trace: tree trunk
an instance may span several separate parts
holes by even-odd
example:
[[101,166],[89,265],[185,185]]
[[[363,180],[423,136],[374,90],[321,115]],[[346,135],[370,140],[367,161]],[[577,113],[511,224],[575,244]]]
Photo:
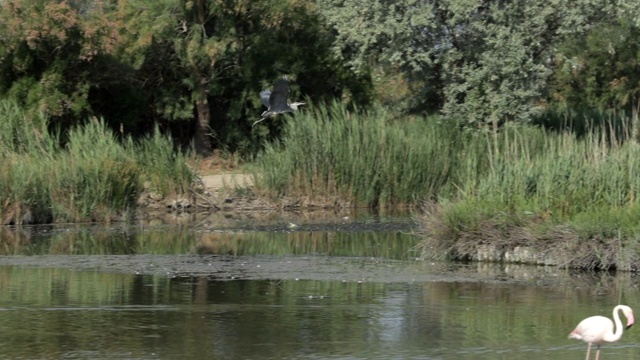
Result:
[[195,146],[196,152],[200,155],[209,155],[211,152],[211,142],[208,134],[210,122],[211,114],[210,108],[208,102],[206,88],[202,85],[197,89],[198,95],[196,102],[197,120],[195,132]]

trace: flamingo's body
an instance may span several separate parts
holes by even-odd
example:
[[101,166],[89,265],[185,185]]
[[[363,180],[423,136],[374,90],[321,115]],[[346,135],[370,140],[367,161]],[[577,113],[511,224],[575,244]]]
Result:
[[600,348],[600,344],[618,341],[621,337],[623,333],[623,329],[618,312],[622,311],[627,320],[626,329],[630,328],[634,323],[634,317],[632,309],[625,305],[617,305],[613,310],[613,316],[615,323],[615,333],[614,330],[614,322],[609,318],[602,316],[592,316],[581,321],[573,331],[569,334],[569,338],[581,340],[589,343],[587,353],[586,360],[589,359],[592,343],[597,345],[596,360],[599,360]]

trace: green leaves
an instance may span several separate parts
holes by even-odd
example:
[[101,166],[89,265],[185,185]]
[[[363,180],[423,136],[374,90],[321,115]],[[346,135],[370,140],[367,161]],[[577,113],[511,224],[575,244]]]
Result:
[[[88,116],[102,116],[114,129],[122,126],[128,134],[144,135],[152,122],[177,129],[186,145],[197,128],[199,140],[213,139],[207,134],[215,134],[216,145],[233,151],[239,147],[255,153],[264,140],[278,134],[281,129],[277,125],[269,131],[252,133],[249,126],[263,110],[258,93],[284,74],[297,81],[291,92],[299,97],[307,95],[320,102],[344,96],[345,101],[369,102],[372,94],[368,74],[355,75],[332,56],[330,49],[333,35],[321,20],[313,2],[297,0],[243,0],[239,1],[169,0],[146,1],[140,0],[97,1],[79,0],[71,1],[9,0],[0,2],[0,96],[14,95],[31,115],[43,110],[54,124],[64,129],[85,121]],[[184,120],[192,121],[193,125],[185,128]]]
[[555,80],[554,94],[561,103],[573,106],[602,109],[612,109],[627,108],[631,105],[635,106],[640,97],[640,29],[634,23],[635,19],[629,16],[622,18],[611,18],[607,21],[595,25],[581,38],[568,40],[563,43],[560,49],[559,65],[554,74]]
[[113,45],[117,35],[113,22],[103,15],[103,1],[94,1],[90,7],[85,7],[65,1],[37,1],[13,0],[0,3],[0,75],[0,91],[17,96],[32,116],[41,110],[56,120],[86,116],[92,112],[88,99],[90,88],[96,85],[102,74],[88,70],[113,49]]
[[[414,98],[406,100],[407,108],[442,112],[450,117],[460,118],[471,124],[480,125],[487,123],[511,121],[527,122],[546,108],[547,95],[552,87],[550,76],[559,64],[553,61],[558,55],[559,44],[565,41],[569,44],[580,44],[583,36],[590,32],[608,37],[598,30],[622,18],[636,21],[630,28],[636,28],[640,4],[630,0],[607,1],[603,0],[558,0],[541,2],[531,1],[487,1],[447,0],[441,1],[333,0],[319,3],[318,7],[328,23],[337,33],[334,43],[334,55],[343,60],[356,71],[370,71],[383,79],[395,70],[400,72],[411,90],[405,96]],[[637,83],[619,75],[609,77],[614,82],[618,104],[625,101],[630,89],[626,84]],[[612,66],[605,63],[594,64],[594,71],[609,71],[601,68],[621,65],[620,74],[640,73],[632,69],[634,65],[626,61]],[[625,40],[638,38],[626,35]]]

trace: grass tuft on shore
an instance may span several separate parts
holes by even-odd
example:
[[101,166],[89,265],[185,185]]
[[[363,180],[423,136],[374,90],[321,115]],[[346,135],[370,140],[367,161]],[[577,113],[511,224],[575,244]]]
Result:
[[[496,133],[489,129],[470,130],[436,117],[399,119],[380,107],[367,111],[349,110],[336,102],[328,107],[314,107],[293,117],[279,118],[274,121],[285,121],[285,135],[279,143],[268,145],[257,166],[258,184],[272,197],[305,196],[348,199],[355,205],[384,207],[388,206],[429,204],[439,210],[427,212],[422,218],[425,255],[432,257],[473,258],[481,246],[491,243],[506,247],[546,245],[547,249],[553,249],[564,259],[572,258],[565,266],[589,268],[632,268],[640,265],[635,261],[640,228],[635,221],[639,212],[640,166],[640,145],[629,141],[624,119],[604,119],[599,127],[576,134],[570,131],[550,131],[538,126],[507,124]],[[633,249],[624,257],[618,256],[620,247]]]
[[[640,206],[638,199],[640,184],[640,145],[623,138],[612,137],[604,131],[594,130],[578,138],[569,132],[556,133],[525,126],[514,126],[503,129],[493,140],[488,134],[485,146],[480,142],[472,146],[479,159],[467,158],[467,162],[487,164],[484,169],[475,173],[468,171],[460,176],[459,191],[438,204],[437,221],[424,217],[422,234],[425,238],[425,251],[428,256],[440,256],[444,253],[451,257],[473,259],[484,245],[493,244],[513,249],[518,246],[531,246],[538,249],[553,249],[556,257],[568,267],[633,269],[640,265],[637,260],[640,226],[635,222]],[[512,232],[515,227],[525,232]]]
[[187,166],[184,154],[174,149],[170,139],[156,131],[152,136],[139,142],[128,139],[120,142],[102,120],[92,119],[82,126],[68,132],[65,145],[61,145],[60,138],[56,133],[48,130],[48,122],[45,116],[28,117],[13,100],[2,100],[0,104],[0,158],[3,164],[3,170],[0,174],[0,224],[13,224],[90,221],[110,221],[128,216],[135,207],[137,199],[144,189],[144,182],[150,182],[153,191],[166,193],[185,191],[191,182],[192,173]]

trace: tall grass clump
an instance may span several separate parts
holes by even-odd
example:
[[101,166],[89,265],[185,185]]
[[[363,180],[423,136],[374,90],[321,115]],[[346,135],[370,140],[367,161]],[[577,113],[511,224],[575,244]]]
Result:
[[[428,236],[442,247],[462,249],[467,253],[475,251],[479,245],[489,243],[500,246],[539,245],[545,243],[558,250],[558,256],[579,267],[630,267],[630,260],[616,257],[622,247],[631,247],[633,254],[637,254],[637,244],[640,228],[634,221],[640,209],[638,198],[640,186],[640,145],[605,129],[595,129],[589,133],[576,135],[570,132],[552,132],[528,126],[505,127],[497,136],[490,134],[478,137],[468,148],[476,147],[475,155],[462,155],[461,162],[465,159],[470,163],[482,162],[487,166],[481,171],[459,173],[459,191],[446,199],[435,213],[436,220],[425,220]],[[477,140],[486,137],[485,144]]]
[[43,222],[48,222],[52,220],[51,207],[51,199],[49,195],[48,178],[50,166],[43,157],[34,157],[22,154],[3,153],[1,162],[3,169],[0,173],[0,224]]
[[65,221],[74,221],[87,220],[104,221],[123,211],[130,210],[136,201],[139,187],[139,177],[140,169],[136,162],[132,152],[120,144],[111,130],[101,121],[94,119],[83,126],[70,130],[67,136],[68,140],[65,151],[61,152],[55,160],[56,167],[50,170],[51,180],[51,192],[53,208],[53,218]]
[[102,120],[94,119],[69,131],[64,137],[66,141],[63,145],[58,135],[48,130],[48,120],[43,116],[29,117],[12,100],[2,100],[0,104],[0,157],[3,167],[0,177],[0,224],[13,224],[80,221],[107,221],[129,215],[136,205],[137,198],[144,189],[143,183],[150,179],[162,189],[168,191],[186,191],[186,185],[191,183],[191,174],[186,167],[184,156],[179,152],[172,154],[173,146],[169,140],[156,133],[153,137],[136,142],[130,139],[120,142]]
[[188,192],[194,178],[194,171],[189,168],[187,160],[189,153],[176,148],[173,143],[172,139],[167,135],[163,135],[156,125],[153,133],[140,141],[135,143],[129,139],[127,146],[128,149],[132,150],[143,174],[143,180],[149,183],[152,190],[164,194],[176,193],[183,194]]
[[48,132],[47,123],[43,116],[27,117],[14,99],[3,99],[0,103],[0,160],[2,167],[0,174],[0,224],[25,221],[30,223],[36,219],[41,219],[45,221],[51,218],[50,210],[50,201],[45,183],[50,161],[55,156],[58,149],[57,136]]
[[37,116],[27,116],[14,99],[3,99],[0,103],[0,145],[0,156],[5,156],[9,154],[18,154],[37,153],[43,156],[51,156],[57,148],[58,144],[58,137],[54,134],[50,134],[47,128],[48,124],[45,116],[41,115]]
[[[489,138],[486,145],[476,142],[477,151],[473,152],[482,156],[486,165],[484,173],[474,173],[470,171],[460,178],[460,190],[455,200],[475,204],[486,213],[510,213],[515,212],[544,213],[560,222],[572,219],[577,214],[597,208],[617,208],[631,205],[637,201],[640,177],[636,176],[640,165],[640,148],[634,143],[611,143],[601,132],[595,132],[580,139],[569,133],[549,133],[543,130],[529,127],[516,127],[503,131],[497,139],[497,147],[493,146]],[[475,159],[476,155],[464,157],[468,159]]]
[[460,146],[460,131],[454,126],[439,123],[436,118],[422,119],[397,119],[385,109],[379,107],[368,111],[358,110],[350,111],[343,105],[337,102],[327,106],[317,107],[286,122],[283,139],[277,143],[267,145],[263,155],[257,161],[257,171],[260,175],[259,182],[272,196],[309,196],[320,198],[336,197],[349,200],[357,205],[380,206],[411,204],[423,199],[434,197],[449,180],[454,165],[452,161],[456,146]]

